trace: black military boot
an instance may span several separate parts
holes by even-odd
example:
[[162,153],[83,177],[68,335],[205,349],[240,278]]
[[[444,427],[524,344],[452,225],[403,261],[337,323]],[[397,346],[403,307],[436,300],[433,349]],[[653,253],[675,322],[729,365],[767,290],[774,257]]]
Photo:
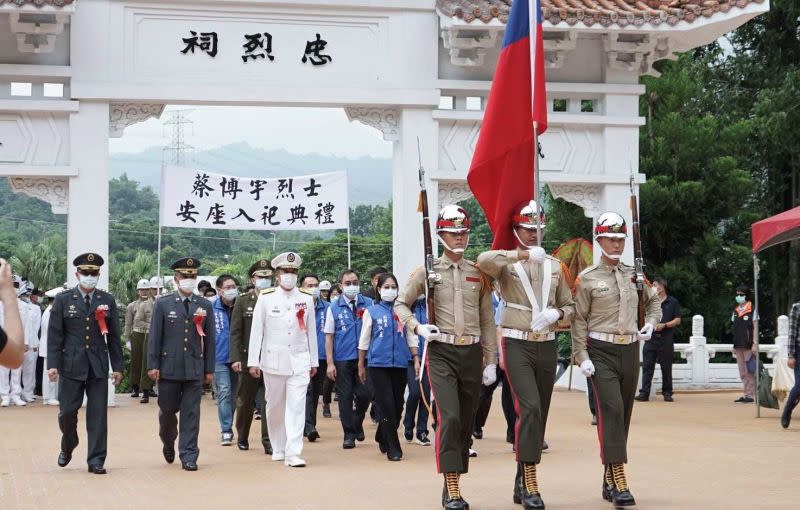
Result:
[[517,462],[517,468],[514,482],[513,497],[513,502],[516,504],[522,504],[523,492],[522,473],[521,464]]
[[611,474],[613,481],[613,485],[611,491],[612,501],[615,507],[634,506],[636,502],[629,489],[624,470],[624,464],[620,463],[615,463],[610,466],[611,470]]
[[139,396],[139,387],[138,385],[134,385],[133,384],[132,389],[133,390],[130,396],[133,398],[138,398]]
[[524,509],[529,510],[543,510],[545,506],[540,494],[538,486],[537,473],[537,465],[533,463],[521,463],[522,468],[521,485],[522,485],[521,500]]
[[460,493],[459,482],[459,473],[452,472],[444,473],[444,484],[442,496],[442,507],[446,510],[469,510],[469,505],[463,498]]
[[149,394],[146,389],[145,391],[142,391],[142,396],[140,400],[141,405],[142,404],[146,404],[149,403]]
[[784,406],[784,409],[781,416],[781,424],[782,428],[787,429],[790,425],[791,419],[791,415],[794,409],[798,405],[798,400],[791,402],[787,401]]
[[611,493],[613,485],[613,479],[611,473],[611,468],[609,464],[604,465],[604,470],[602,486],[602,496],[604,500],[611,502],[612,500],[612,495]]

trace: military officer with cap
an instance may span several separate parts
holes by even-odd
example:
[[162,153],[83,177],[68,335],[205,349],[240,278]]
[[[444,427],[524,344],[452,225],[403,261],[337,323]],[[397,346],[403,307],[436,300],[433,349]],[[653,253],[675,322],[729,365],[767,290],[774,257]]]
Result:
[[542,448],[557,364],[556,323],[560,320],[571,320],[574,314],[574,305],[571,291],[565,276],[567,271],[560,260],[547,255],[540,243],[546,224],[544,210],[533,200],[520,203],[512,212],[511,225],[516,243],[514,250],[495,250],[482,253],[477,260],[480,269],[495,279],[506,303],[501,322],[501,363],[504,367],[517,411],[515,441],[515,449],[518,466],[514,487],[514,501],[527,509],[541,509],[545,507],[538,488],[537,467],[541,460]]
[[400,320],[428,342],[426,357],[431,390],[436,402],[437,439],[435,443],[437,469],[445,478],[441,505],[448,510],[465,510],[470,507],[460,494],[459,476],[467,472],[472,429],[477,408],[481,384],[492,384],[496,378],[497,347],[491,288],[487,278],[474,263],[462,258],[469,241],[470,222],[466,211],[457,205],[446,205],[440,212],[435,226],[445,253],[433,263],[438,283],[435,288],[434,301],[436,324],[420,324],[410,309],[420,295],[425,294],[428,275],[423,267],[415,271],[395,303],[395,309]]
[[313,297],[309,290],[297,288],[297,272],[302,263],[301,257],[292,251],[277,256],[271,261],[278,277],[278,287],[263,290],[256,304],[253,318],[247,364],[251,377],[258,378],[263,374],[266,391],[266,416],[273,448],[272,460],[283,461],[290,467],[303,467],[307,463],[301,458],[305,420],[305,407],[307,387],[318,366],[318,350]]
[[149,377],[159,384],[159,435],[163,444],[162,452],[166,461],[172,463],[175,457],[174,443],[178,435],[178,420],[176,414],[180,412],[179,456],[184,470],[196,472],[199,453],[198,440],[200,417],[200,407],[203,385],[212,383],[215,363],[215,326],[211,304],[206,300],[194,294],[197,273],[201,263],[199,259],[188,257],[177,261],[170,266],[174,273],[174,280],[178,290],[157,300],[153,308],[148,344],[147,368]]
[[648,341],[661,317],[661,306],[656,294],[649,286],[645,286],[646,300],[645,325],[639,330],[637,323],[638,299],[634,268],[620,262],[627,235],[627,226],[622,216],[614,212],[606,212],[599,216],[593,234],[602,254],[599,264],[590,266],[580,273],[575,297],[576,313],[572,326],[573,352],[583,374],[591,380],[596,402],[601,460],[604,466],[602,497],[618,507],[635,505],[635,500],[630,491],[623,466],[628,460],[626,446],[639,372],[640,341]]
[[[248,273],[254,288],[236,299],[231,317],[230,336],[230,358],[232,369],[239,374],[239,380],[235,414],[235,426],[238,438],[237,446],[241,450],[248,450],[250,429],[254,416],[254,401],[260,402],[260,415],[265,417],[264,381],[263,377],[254,378],[249,374],[247,367],[249,343],[254,311],[260,292],[271,287],[272,270],[268,259],[259,259],[250,267]],[[261,418],[261,442],[266,455],[273,454],[266,420]]]
[[97,253],[84,253],[73,260],[79,284],[70,291],[65,291],[55,297],[48,324],[47,361],[48,375],[51,381],[58,381],[59,407],[58,421],[62,435],[58,466],[65,467],[71,460],[73,451],[79,442],[77,432],[78,412],[86,395],[86,421],[88,440],[87,454],[88,472],[96,474],[106,474],[104,466],[107,450],[107,408],[109,361],[115,386],[122,380],[123,358],[116,302],[112,295],[96,288],[104,261]]
[[129,380],[133,389],[131,397],[138,398],[142,372],[143,360],[146,355],[144,349],[144,343],[147,332],[147,328],[143,328],[141,323],[136,325],[137,310],[143,302],[150,300],[150,282],[146,279],[140,279],[137,283],[137,299],[128,304],[126,308],[125,339],[126,337],[130,343],[130,357]]

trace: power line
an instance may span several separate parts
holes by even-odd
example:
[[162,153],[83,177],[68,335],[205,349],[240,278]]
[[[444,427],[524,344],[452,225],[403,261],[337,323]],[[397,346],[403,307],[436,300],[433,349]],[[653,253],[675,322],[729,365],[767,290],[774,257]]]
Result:
[[191,151],[194,156],[194,147],[185,143],[184,134],[184,124],[193,125],[193,121],[188,119],[188,115],[192,110],[176,110],[168,112],[170,118],[164,122],[164,126],[172,125],[171,142],[169,146],[163,148],[162,153],[162,163],[171,163],[181,167],[186,161],[185,153]]

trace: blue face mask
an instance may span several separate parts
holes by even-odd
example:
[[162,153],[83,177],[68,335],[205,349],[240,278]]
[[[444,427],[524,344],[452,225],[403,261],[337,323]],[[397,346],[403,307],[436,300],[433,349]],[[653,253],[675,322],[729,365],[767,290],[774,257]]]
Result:
[[269,278],[256,278],[255,282],[254,284],[257,289],[262,290],[269,288],[271,284],[271,282]]
[[737,295],[735,298],[735,299],[738,304],[742,304],[745,303],[746,299],[746,297],[742,295]]

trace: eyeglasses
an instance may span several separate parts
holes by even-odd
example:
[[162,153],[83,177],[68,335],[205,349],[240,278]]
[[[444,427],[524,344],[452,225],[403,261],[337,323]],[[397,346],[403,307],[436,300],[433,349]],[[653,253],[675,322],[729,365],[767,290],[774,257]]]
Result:
[[79,274],[87,276],[99,276],[99,271],[97,270],[81,270],[80,269]]

